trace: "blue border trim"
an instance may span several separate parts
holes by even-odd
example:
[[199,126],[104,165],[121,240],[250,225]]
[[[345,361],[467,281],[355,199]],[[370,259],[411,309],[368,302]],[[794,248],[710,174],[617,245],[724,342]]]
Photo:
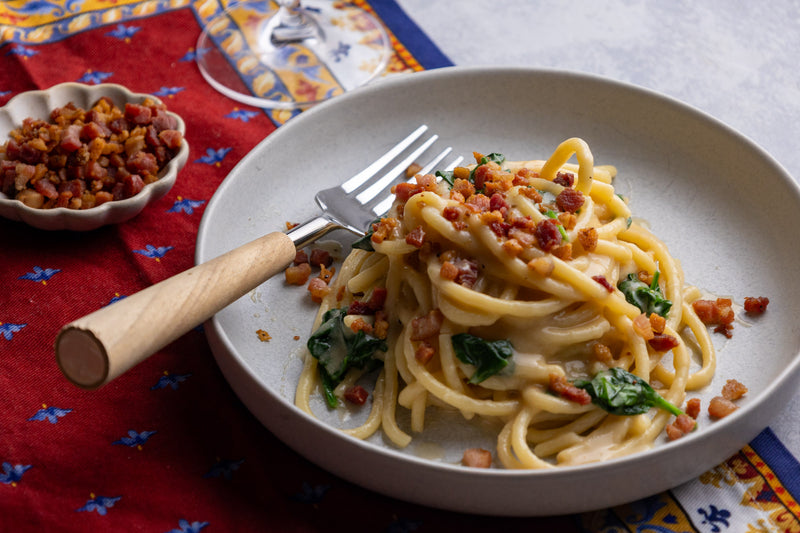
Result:
[[790,493],[796,500],[800,500],[800,462],[789,451],[777,437],[770,428],[766,428],[749,444],[753,449],[769,466],[779,479],[781,483]]
[[431,40],[394,0],[368,0],[369,4],[380,18],[417,61],[427,70],[436,68],[454,66],[453,62],[446,56],[439,49]]

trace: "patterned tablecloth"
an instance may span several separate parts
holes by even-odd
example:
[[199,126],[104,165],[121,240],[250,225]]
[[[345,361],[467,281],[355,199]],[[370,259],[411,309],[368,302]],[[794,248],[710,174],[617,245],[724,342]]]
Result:
[[[225,99],[204,82],[195,64],[197,38],[204,24],[222,8],[217,0],[14,0],[0,3],[0,105],[21,92],[69,81],[122,84],[137,92],[156,94],[187,121],[191,155],[172,192],[131,221],[85,233],[42,232],[9,220],[0,222],[0,531],[142,531],[165,532],[228,531],[483,531],[800,531],[800,465],[768,428],[732,458],[692,481],[663,494],[610,509],[569,516],[521,519],[467,516],[394,500],[344,482],[303,459],[276,439],[241,405],[216,366],[201,328],[188,333],[121,378],[96,392],[77,389],[62,378],[53,357],[53,339],[63,324],[192,266],[197,228],[206,205],[223,178],[248,151],[293,115],[288,111],[267,112]],[[395,52],[388,68],[392,76],[451,64],[393,0],[360,0],[355,3],[378,14],[389,30]]]

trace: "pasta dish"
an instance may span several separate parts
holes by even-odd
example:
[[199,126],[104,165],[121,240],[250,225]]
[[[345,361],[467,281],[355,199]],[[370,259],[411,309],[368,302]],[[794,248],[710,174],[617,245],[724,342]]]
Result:
[[[312,414],[310,399],[320,391],[332,407],[346,397],[364,404],[365,394],[371,397],[370,412],[362,426],[342,430],[356,438],[366,438],[379,430],[398,447],[406,447],[424,428],[429,409],[451,409],[468,421],[481,419],[497,426],[497,442],[492,459],[507,469],[535,469],[605,460],[650,448],[682,412],[687,392],[709,385],[715,369],[715,352],[706,327],[692,307],[701,291],[685,284],[681,265],[645,225],[633,218],[627,203],[611,186],[617,170],[611,166],[595,166],[588,144],[574,137],[561,143],[547,160],[508,162],[501,154],[475,154],[476,164],[417,177],[394,188],[396,198],[390,213],[374,223],[366,237],[354,245],[323,297],[294,401],[302,409]],[[378,377],[369,393],[355,383],[370,371]],[[410,411],[410,424],[399,424],[397,414],[402,408]]]

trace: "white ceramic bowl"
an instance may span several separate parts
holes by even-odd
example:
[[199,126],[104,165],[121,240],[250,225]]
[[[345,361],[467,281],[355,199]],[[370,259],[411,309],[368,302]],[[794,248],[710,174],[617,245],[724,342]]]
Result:
[[[786,245],[784,233],[776,229],[776,213],[780,213],[780,228],[800,227],[800,187],[770,155],[720,122],[684,104],[644,89],[585,74],[538,69],[451,67],[388,80],[345,94],[304,112],[267,137],[231,171],[206,207],[198,234],[196,260],[199,264],[271,231],[284,230],[286,221],[300,222],[320,213],[313,196],[317,191],[343,182],[424,122],[441,137],[430,153],[452,145],[454,154],[468,157],[474,150],[504,153],[511,161],[547,156],[563,139],[578,135],[587,141],[597,163],[617,166],[616,191],[630,198],[633,215],[644,218],[683,266],[687,282],[715,294],[770,297],[769,311],[762,318],[737,321],[732,339],[713,335],[718,354],[717,370],[712,385],[691,394],[706,406],[729,379],[738,379],[750,389],[736,413],[714,422],[705,411],[700,417],[701,429],[671,443],[661,437],[653,449],[605,462],[532,471],[465,468],[459,464],[465,448],[495,449],[497,435],[479,424],[466,423],[460,414],[432,409],[426,414],[425,427],[404,450],[396,448],[379,433],[362,442],[339,431],[369,411],[331,411],[316,397],[314,419],[293,405],[296,386],[303,364],[302,352],[317,311],[306,290],[288,284],[278,275],[216,314],[204,329],[221,371],[247,407],[279,438],[315,463],[348,480],[384,494],[430,506],[471,513],[517,516],[577,513],[622,504],[677,486],[718,465],[756,436],[800,389],[800,333],[794,311],[800,295],[793,268],[800,263],[800,248]],[[348,249],[353,236],[343,231],[326,235]],[[266,328],[273,338],[266,344],[254,332]],[[398,420],[406,428],[408,411],[400,407]],[[770,209],[747,209],[755,203]]]
[[[162,198],[174,185],[178,172],[188,160],[189,147],[184,137],[181,148],[172,160],[161,170],[158,180],[145,186],[139,193],[130,198],[108,202],[90,209],[78,210],[65,208],[41,209],[32,208],[17,200],[0,193],[0,216],[25,223],[34,227],[46,230],[64,230],[87,231],[106,225],[124,222],[139,214],[147,205]],[[76,83],[63,83],[45,90],[29,91],[13,97],[0,111],[0,144],[8,140],[10,131],[20,126],[26,117],[48,119],[52,110],[70,103],[87,110],[102,96],[109,97],[119,108],[124,108],[125,103],[140,103],[147,98],[159,101],[156,97],[148,94],[134,93],[122,86],[114,84],[87,85]],[[169,112],[177,121],[177,129],[185,136],[185,123],[177,114]]]

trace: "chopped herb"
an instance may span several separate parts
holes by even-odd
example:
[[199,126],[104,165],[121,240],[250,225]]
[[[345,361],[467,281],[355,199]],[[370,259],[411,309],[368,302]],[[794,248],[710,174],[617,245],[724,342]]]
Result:
[[651,407],[657,407],[665,410],[676,416],[683,414],[683,411],[659,395],[648,383],[637,376],[620,368],[615,367],[596,374],[591,381],[581,380],[573,382],[576,387],[586,390],[592,398],[593,403],[611,414],[618,415],[631,416],[646,413]]
[[[557,227],[562,237],[562,241],[568,242],[569,238],[566,230],[560,222]],[[553,210],[549,210],[544,214],[552,219],[559,220],[557,215]]]
[[348,370],[355,368],[376,367],[383,363],[374,357],[375,352],[380,351],[384,352],[388,349],[385,340],[368,335],[363,330],[355,333],[343,323],[347,308],[328,310],[323,317],[323,322],[308,340],[307,346],[312,356],[318,359],[320,372],[327,402],[330,407],[336,407],[338,400],[331,391],[341,382]]
[[476,367],[476,372],[469,378],[469,383],[476,384],[498,373],[508,365],[513,353],[512,345],[506,340],[489,341],[466,333],[452,335],[452,345],[458,359],[465,364],[470,364]]
[[626,229],[628,229],[631,227],[632,223],[632,217],[628,217],[626,220]]
[[658,284],[659,276],[659,271],[655,271],[652,282],[650,286],[641,281],[635,273],[630,274],[622,281],[618,285],[619,290],[625,295],[627,301],[633,305],[637,306],[642,312],[649,316],[652,312],[666,318],[672,305],[671,301],[665,298]]

